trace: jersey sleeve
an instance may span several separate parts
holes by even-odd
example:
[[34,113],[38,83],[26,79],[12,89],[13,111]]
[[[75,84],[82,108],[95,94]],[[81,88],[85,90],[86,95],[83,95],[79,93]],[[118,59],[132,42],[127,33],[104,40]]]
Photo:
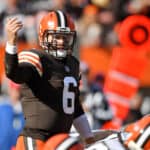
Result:
[[40,57],[35,53],[31,51],[23,51],[18,54],[8,54],[6,51],[5,58],[5,68],[6,76],[12,80],[18,83],[22,83],[26,82],[35,76],[35,75],[42,76],[42,65],[40,59]]

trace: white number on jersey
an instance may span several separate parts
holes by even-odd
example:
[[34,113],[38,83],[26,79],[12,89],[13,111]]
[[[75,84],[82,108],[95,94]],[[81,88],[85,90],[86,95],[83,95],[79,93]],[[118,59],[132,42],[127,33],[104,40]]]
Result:
[[63,109],[66,114],[72,114],[74,112],[75,102],[75,93],[73,91],[69,91],[69,89],[72,83],[73,87],[77,87],[77,82],[74,77],[66,77],[64,78],[64,82],[63,97]]

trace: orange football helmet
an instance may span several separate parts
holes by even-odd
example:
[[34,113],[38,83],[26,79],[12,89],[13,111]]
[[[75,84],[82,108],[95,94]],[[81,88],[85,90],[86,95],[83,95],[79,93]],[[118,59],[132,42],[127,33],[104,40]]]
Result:
[[[57,11],[52,11],[45,15],[41,20],[39,26],[39,38],[40,46],[45,50],[55,57],[60,59],[65,57],[72,52],[76,37],[75,25],[71,17],[63,12],[59,10]],[[58,41],[62,40],[61,41],[61,42]]]
[[46,142],[44,146],[43,150],[84,150],[84,147],[80,142],[78,138],[79,137],[75,137],[68,135],[70,134],[63,133],[59,133],[61,134],[57,134],[53,136],[49,139]]
[[141,119],[134,123],[132,123],[128,125],[124,128],[124,132],[128,134],[126,134],[126,139],[124,141],[125,146],[129,148],[131,150],[150,150],[150,115],[147,115],[145,116]]

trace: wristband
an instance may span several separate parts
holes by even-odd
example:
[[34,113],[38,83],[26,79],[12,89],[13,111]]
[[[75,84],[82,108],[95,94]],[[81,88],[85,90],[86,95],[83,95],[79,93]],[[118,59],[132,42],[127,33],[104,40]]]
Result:
[[8,54],[16,54],[17,53],[17,49],[16,45],[10,45],[7,41],[6,46],[6,48],[5,49]]

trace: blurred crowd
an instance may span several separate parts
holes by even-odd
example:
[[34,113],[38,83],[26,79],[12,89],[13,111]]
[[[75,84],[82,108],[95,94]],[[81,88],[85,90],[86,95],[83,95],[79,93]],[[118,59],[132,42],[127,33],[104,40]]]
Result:
[[81,46],[84,45],[88,46],[89,45],[97,45],[102,47],[105,46],[107,47],[116,44],[118,41],[117,36],[114,29],[117,24],[118,23],[128,16],[134,14],[142,14],[150,17],[150,10],[149,12],[150,2],[147,0],[128,0],[124,1],[120,0],[42,0],[44,1],[38,0],[9,0],[3,1],[1,0],[0,13],[0,28],[1,26],[0,34],[0,38],[3,43],[5,40],[5,34],[3,28],[7,17],[13,16],[17,16],[23,21],[24,25],[24,29],[20,32],[20,36],[19,40],[26,42],[36,42],[38,37],[36,33],[39,21],[41,16],[48,11],[57,9],[62,10],[68,13],[72,16],[76,23],[76,27],[78,32],[79,42],[78,44]]
[[[76,26],[78,35],[77,42],[75,48],[74,55],[80,59],[80,53],[81,47],[95,48],[105,48],[105,50],[111,50],[111,48],[119,43],[117,33],[117,29],[120,22],[124,20],[127,16],[135,14],[141,14],[150,17],[150,0],[6,0],[4,1],[0,0],[1,3],[0,8],[0,45],[5,43],[5,34],[4,25],[6,20],[11,16],[17,16],[22,22],[23,20],[24,28],[19,32],[19,36],[18,40],[27,44],[30,43],[38,43],[38,35],[37,30],[40,19],[44,13],[45,14],[48,11],[57,9],[62,10],[68,13],[72,16],[75,21]],[[87,114],[90,124],[92,129],[104,129],[108,128],[119,129],[120,125],[114,118],[113,110],[112,110],[108,100],[103,90],[105,79],[105,74],[99,72],[94,78],[89,80],[89,76],[90,68],[86,62],[81,62],[80,67],[82,75],[80,88],[82,97],[81,101]],[[21,130],[23,126],[24,122],[21,108],[20,103],[20,95],[19,94],[20,86],[10,82],[6,79],[4,79],[1,84],[0,109],[0,147],[3,150],[9,150],[9,146],[8,143],[15,146],[15,141],[17,136]],[[134,121],[140,118],[144,115],[150,113],[150,99],[147,95],[143,95],[142,90],[141,92],[140,88],[131,101],[129,114],[126,118],[121,125],[125,125],[126,124]],[[3,149],[1,145],[8,145]],[[5,137],[7,140],[7,144],[5,142]],[[8,142],[9,140],[12,142]]]

